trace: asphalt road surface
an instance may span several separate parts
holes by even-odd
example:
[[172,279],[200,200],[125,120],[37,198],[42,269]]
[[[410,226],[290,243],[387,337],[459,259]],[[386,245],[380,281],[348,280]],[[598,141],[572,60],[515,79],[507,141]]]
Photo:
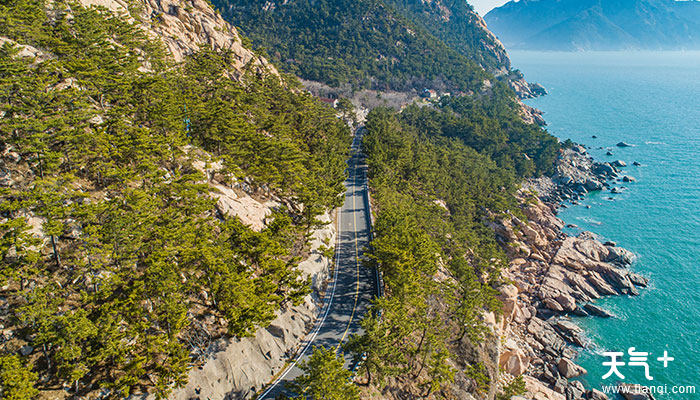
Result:
[[351,336],[360,332],[360,321],[377,293],[376,272],[361,265],[362,254],[370,239],[368,206],[366,168],[363,154],[359,151],[364,129],[359,128],[354,138],[348,163],[348,177],[344,183],[346,190],[345,200],[340,212],[338,231],[338,240],[335,251],[336,266],[333,280],[329,283],[326,293],[324,305],[314,327],[308,335],[298,356],[282,374],[270,385],[266,389],[258,399],[273,399],[282,394],[292,394],[286,392],[285,385],[303,373],[298,367],[299,361],[308,359],[314,346],[333,347],[338,349]]

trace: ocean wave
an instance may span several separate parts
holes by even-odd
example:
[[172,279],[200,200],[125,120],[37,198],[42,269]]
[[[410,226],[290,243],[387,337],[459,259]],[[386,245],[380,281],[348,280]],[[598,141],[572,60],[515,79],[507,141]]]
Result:
[[583,221],[590,224],[598,225],[602,225],[602,222],[599,221],[589,217],[576,217],[577,220]]
[[663,142],[649,141],[645,141],[645,144],[650,145],[667,145],[667,143]]

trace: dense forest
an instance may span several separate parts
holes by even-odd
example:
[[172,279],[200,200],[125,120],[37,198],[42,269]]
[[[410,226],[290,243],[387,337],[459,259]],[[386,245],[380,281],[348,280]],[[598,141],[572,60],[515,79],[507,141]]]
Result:
[[522,122],[510,104],[509,92],[504,87],[502,94],[480,100],[468,97],[448,98],[433,107],[410,106],[399,113],[386,109],[375,109],[368,116],[363,144],[367,155],[370,181],[376,210],[375,237],[371,244],[369,265],[378,268],[383,274],[386,296],[376,300],[373,311],[363,319],[364,334],[352,338],[345,349],[363,360],[361,372],[366,374],[366,383],[381,387],[391,382],[400,386],[412,397],[425,397],[440,392],[453,381],[456,372],[455,365],[475,382],[477,392],[487,392],[489,386],[480,364],[456,360],[458,349],[465,341],[473,347],[481,341],[486,330],[481,316],[484,311],[500,311],[495,288],[502,283],[499,270],[508,262],[491,229],[486,227],[485,220],[519,210],[514,192],[523,178],[549,172],[559,147],[557,141],[540,128]]
[[[478,91],[487,75],[470,56],[479,50],[458,51],[447,45],[424,28],[396,10],[391,3],[378,0],[300,0],[288,2],[268,2],[264,5],[254,0],[237,1],[215,0],[214,3],[228,21],[242,29],[257,46],[262,46],[276,62],[288,71],[305,79],[319,81],[335,87],[348,83],[354,88],[390,89],[402,91],[427,87],[449,91]],[[464,38],[463,43],[478,41],[478,37]],[[493,59],[486,63],[496,63]]]
[[[11,0],[0,3],[0,30],[7,38],[0,47],[0,149],[2,156],[0,198],[0,272],[0,390],[4,399],[22,400],[36,398],[38,389],[66,389],[71,397],[97,390],[112,399],[147,390],[164,399],[173,385],[184,384],[188,370],[212,335],[246,336],[268,323],[283,304],[299,301],[310,288],[295,267],[317,215],[339,204],[350,132],[331,110],[297,89],[294,78],[281,77],[255,65],[238,72],[230,69],[232,54],[203,49],[177,65],[170,62],[161,45],[131,23],[104,10],[84,8],[70,1]],[[243,182],[252,189],[283,200],[262,230],[256,231],[217,210],[208,178],[195,164],[221,164],[216,181],[234,186]],[[39,49],[36,57],[26,56],[13,42]]]
[[476,62],[488,71],[493,73],[499,70],[510,70],[510,61],[507,56],[505,50],[497,40],[495,36],[489,33],[469,3],[463,0],[436,0],[432,1],[414,0],[384,0],[389,4],[393,5],[395,9],[409,20],[423,28],[452,48]]

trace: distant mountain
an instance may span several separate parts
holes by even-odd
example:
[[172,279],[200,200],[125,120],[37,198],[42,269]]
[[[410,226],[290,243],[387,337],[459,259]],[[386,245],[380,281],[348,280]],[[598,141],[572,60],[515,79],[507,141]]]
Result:
[[521,0],[510,2],[489,12],[485,17],[489,27],[507,47],[515,49],[560,50],[683,49],[700,49],[700,1],[648,0]]

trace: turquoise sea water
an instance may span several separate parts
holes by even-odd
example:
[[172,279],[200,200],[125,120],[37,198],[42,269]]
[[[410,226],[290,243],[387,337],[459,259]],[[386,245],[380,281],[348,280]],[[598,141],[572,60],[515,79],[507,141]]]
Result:
[[[589,371],[581,380],[589,386],[598,387],[618,381],[617,377],[601,378],[610,369],[601,364],[610,358],[602,356],[603,351],[625,351],[624,361],[629,361],[628,348],[651,353],[648,363],[653,381],[646,380],[642,367],[625,365],[619,368],[626,382],[650,385],[695,385],[697,394],[676,394],[656,395],[657,399],[700,399],[700,328],[700,52],[628,53],[557,53],[513,52],[513,64],[524,72],[528,80],[542,83],[549,91],[550,95],[526,102],[544,111],[550,132],[560,138],[568,138],[591,147],[589,153],[599,160],[623,160],[628,164],[625,173],[638,179],[636,183],[622,184],[628,188],[622,195],[599,192],[588,195],[583,204],[591,207],[576,206],[561,210],[560,217],[566,222],[596,233],[636,253],[639,259],[631,268],[650,278],[652,284],[637,297],[610,297],[596,302],[617,315],[613,319],[581,318],[577,320],[596,344],[582,353],[578,361]],[[673,358],[666,369],[657,359],[665,351]],[[628,148],[614,147],[620,140],[635,145]],[[604,155],[609,147],[614,156]],[[631,166],[637,160],[642,166]]]

